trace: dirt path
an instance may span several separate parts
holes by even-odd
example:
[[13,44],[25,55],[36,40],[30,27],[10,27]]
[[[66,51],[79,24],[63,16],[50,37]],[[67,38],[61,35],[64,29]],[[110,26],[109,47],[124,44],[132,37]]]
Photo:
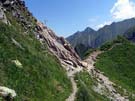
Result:
[[[77,85],[77,84],[74,79],[75,74],[81,71],[82,71],[83,68],[79,66],[77,67],[79,68],[74,68],[74,69],[69,65],[68,64],[69,70],[67,70],[67,74],[70,79],[72,86],[72,91],[70,95],[66,100],[67,101],[75,101],[76,97],[76,94],[78,90]],[[71,68],[72,68],[72,69],[71,70]]]
[[121,43],[117,43],[113,45],[109,50],[111,50],[115,47],[123,44]]
[[93,52],[89,57],[90,58],[88,58],[83,62],[86,62],[88,65],[87,70],[91,76],[95,78],[97,80],[98,84],[95,88],[94,86],[94,90],[102,95],[107,95],[108,97],[109,98],[114,101],[130,101],[125,97],[121,96],[116,90],[114,87],[115,84],[109,80],[109,78],[103,75],[103,73],[96,69],[94,66],[96,59],[97,56],[103,52],[99,51],[95,51],[97,52]]
[[68,99],[65,100],[67,101],[75,101],[77,91],[78,91],[77,85],[74,79],[74,77],[72,77],[70,78],[72,85],[72,90],[73,90],[71,94]]

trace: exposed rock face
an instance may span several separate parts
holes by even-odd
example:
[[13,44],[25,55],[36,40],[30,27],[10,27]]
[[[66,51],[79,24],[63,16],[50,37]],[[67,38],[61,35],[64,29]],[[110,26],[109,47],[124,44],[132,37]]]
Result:
[[1,3],[0,4],[0,20],[5,23],[7,24],[8,22],[4,12],[4,10]]
[[[7,18],[5,12],[9,12],[12,14],[9,16],[13,16],[18,22],[19,23],[23,26],[25,30],[29,29],[33,27],[33,23],[30,23],[33,21],[30,19],[34,19],[37,20],[31,15],[33,14],[29,12],[27,7],[25,6],[25,2],[21,0],[1,0],[0,3],[0,21],[1,19],[4,23],[9,24],[10,24],[10,23]],[[25,15],[24,17],[24,13],[25,11]]]
[[78,55],[76,54],[74,50],[66,40],[62,37],[57,37],[53,31],[42,24],[43,23],[37,22],[36,31],[37,29],[37,35],[36,33],[38,39],[42,40],[42,44],[44,40],[45,41],[46,41],[48,46],[51,51],[52,52],[62,61],[63,61],[68,64],[70,63],[71,64],[75,67],[77,67],[77,65],[81,65],[80,61],[79,61],[80,59]]

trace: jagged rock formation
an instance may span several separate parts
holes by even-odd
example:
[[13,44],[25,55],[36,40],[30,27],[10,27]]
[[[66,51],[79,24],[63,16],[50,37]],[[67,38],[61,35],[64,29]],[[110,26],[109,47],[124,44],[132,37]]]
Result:
[[[33,14],[29,12],[27,7],[25,6],[25,2],[21,0],[1,0],[0,5],[1,10],[0,11],[0,19],[4,22],[8,24],[10,24],[10,20],[7,18],[5,13],[7,12],[11,12],[12,15],[9,16],[14,16],[12,17],[16,18],[17,21],[27,30],[28,28],[32,28],[33,26],[31,22],[34,22],[32,21],[33,19],[36,20],[32,15]],[[25,14],[23,13],[21,12],[25,12]],[[27,17],[27,18],[25,17],[26,15]]]
[[73,67],[77,67],[77,65],[81,65],[80,60],[79,62],[80,58],[79,57],[74,50],[66,40],[62,37],[57,37],[53,31],[42,24],[43,23],[37,22],[36,31],[35,33],[38,40],[39,39],[43,44],[45,40],[46,43],[47,41],[47,44],[51,52],[52,52],[61,60],[66,63],[73,66]]
[[2,8],[2,4],[0,4],[0,20],[5,23],[7,24],[8,22],[4,12],[4,9]]

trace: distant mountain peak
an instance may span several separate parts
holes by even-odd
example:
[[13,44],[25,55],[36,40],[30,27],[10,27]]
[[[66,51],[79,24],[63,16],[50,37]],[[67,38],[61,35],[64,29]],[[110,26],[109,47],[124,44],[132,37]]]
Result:
[[88,32],[92,32],[93,31],[94,33],[95,30],[89,27],[88,27],[83,31]]

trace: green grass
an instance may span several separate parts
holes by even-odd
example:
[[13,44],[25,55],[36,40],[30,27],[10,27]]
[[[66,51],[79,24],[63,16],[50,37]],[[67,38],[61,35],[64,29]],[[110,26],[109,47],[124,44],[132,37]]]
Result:
[[[41,45],[30,32],[28,35],[22,34],[24,33],[19,32],[17,28],[13,26],[9,26],[2,23],[0,23],[0,86],[5,86],[15,90],[17,94],[15,101],[63,101],[70,95],[71,89],[71,84],[69,79],[67,78],[66,73],[61,66],[59,62],[55,56],[51,55],[51,54],[45,46],[43,48]],[[22,63],[22,68],[20,68],[12,62],[14,61],[12,60],[18,60]],[[23,48],[23,50],[12,42],[12,38],[16,40]]]
[[100,47],[100,50],[103,51],[107,51],[114,45],[120,45],[122,43],[127,43],[128,41],[123,37],[122,36],[118,36],[117,39],[116,39],[112,41],[107,42]]
[[104,96],[99,94],[94,91],[92,87],[95,85],[97,85],[95,80],[91,78],[91,76],[87,73],[89,72],[83,71],[85,72],[81,72],[76,75],[75,80],[77,80],[77,85],[79,89],[78,88],[78,93],[76,95],[77,99],[76,97],[76,101],[109,101],[109,99]]
[[126,89],[127,89],[127,91],[135,93],[135,45],[131,43],[126,40],[124,41],[123,41],[121,45],[119,45],[115,46],[112,50],[104,52],[104,53],[100,55],[98,60],[97,61],[95,65],[96,65],[96,69],[97,68],[104,72],[105,75],[109,77],[112,81]]

